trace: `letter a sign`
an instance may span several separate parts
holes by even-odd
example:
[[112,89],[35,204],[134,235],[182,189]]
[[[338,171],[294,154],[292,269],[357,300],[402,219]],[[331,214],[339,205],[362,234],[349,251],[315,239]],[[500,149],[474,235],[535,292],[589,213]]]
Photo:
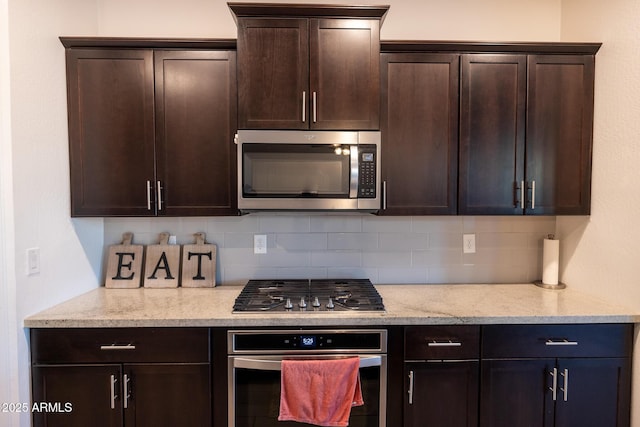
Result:
[[159,288],[173,288],[178,287],[180,268],[180,245],[168,245],[169,233],[160,233],[160,243],[156,245],[148,245],[146,251],[146,256],[144,274],[144,287]]

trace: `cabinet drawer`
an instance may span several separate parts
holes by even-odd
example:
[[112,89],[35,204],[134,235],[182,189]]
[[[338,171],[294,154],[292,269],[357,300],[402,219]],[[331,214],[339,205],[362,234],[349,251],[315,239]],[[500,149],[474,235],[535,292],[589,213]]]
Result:
[[482,358],[548,357],[629,357],[632,345],[633,325],[629,324],[592,324],[590,325],[488,325],[483,327],[482,336]]
[[32,360],[33,364],[46,363],[74,363],[133,362],[139,363],[148,362],[209,362],[209,330],[205,328],[119,328],[113,329],[83,328],[81,329],[35,329],[31,331]]
[[446,326],[411,326],[405,328],[405,359],[410,360],[445,359],[474,359],[479,357],[480,326],[454,325],[448,325]]

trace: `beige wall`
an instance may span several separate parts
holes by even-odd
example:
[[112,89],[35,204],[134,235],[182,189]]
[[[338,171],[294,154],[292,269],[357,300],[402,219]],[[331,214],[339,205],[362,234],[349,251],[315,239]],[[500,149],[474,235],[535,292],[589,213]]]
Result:
[[[560,0],[455,0],[390,0],[386,1],[368,0],[357,1],[337,0],[326,2],[314,0],[282,2],[303,3],[357,4],[387,4],[391,6],[382,28],[382,39],[482,40],[537,41],[558,41],[560,34]],[[144,36],[205,37],[235,38],[236,28],[225,0],[186,0],[178,2],[171,0],[99,0],[100,35],[113,36]]]
[[[637,27],[640,20],[640,3],[636,0],[613,0],[605,2],[594,0],[564,0],[562,4],[562,40],[585,40],[602,41],[603,45],[596,59],[595,111],[593,166],[592,215],[588,218],[557,218],[558,238],[563,239],[562,262],[562,280],[571,285],[640,310],[640,258],[639,254],[640,230],[638,223],[640,216],[640,192],[638,186],[640,179],[640,80],[640,32]],[[633,390],[640,390],[640,346],[636,339]],[[640,412],[634,410],[632,426],[640,426]],[[633,407],[640,409],[640,393],[634,393]]]

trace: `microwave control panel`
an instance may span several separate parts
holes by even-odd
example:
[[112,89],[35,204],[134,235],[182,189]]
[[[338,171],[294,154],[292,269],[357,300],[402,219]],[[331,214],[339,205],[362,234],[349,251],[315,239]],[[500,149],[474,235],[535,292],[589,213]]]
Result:
[[376,146],[371,144],[358,145],[359,158],[358,187],[358,198],[376,198],[376,183],[377,179],[376,174],[377,163],[376,154]]

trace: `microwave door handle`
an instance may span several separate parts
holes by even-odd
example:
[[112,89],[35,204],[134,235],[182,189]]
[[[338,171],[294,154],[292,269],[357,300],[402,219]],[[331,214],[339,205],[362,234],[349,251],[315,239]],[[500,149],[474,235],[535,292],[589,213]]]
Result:
[[[233,368],[240,368],[267,371],[281,371],[281,362],[283,358],[268,359],[235,357],[233,359]],[[373,367],[382,365],[382,356],[360,356],[360,368]],[[316,358],[320,360],[332,359],[330,358]],[[305,359],[297,359],[301,361]]]
[[358,152],[358,148],[355,144],[350,147],[350,177],[349,198],[353,199],[357,198],[358,194],[359,171]]

